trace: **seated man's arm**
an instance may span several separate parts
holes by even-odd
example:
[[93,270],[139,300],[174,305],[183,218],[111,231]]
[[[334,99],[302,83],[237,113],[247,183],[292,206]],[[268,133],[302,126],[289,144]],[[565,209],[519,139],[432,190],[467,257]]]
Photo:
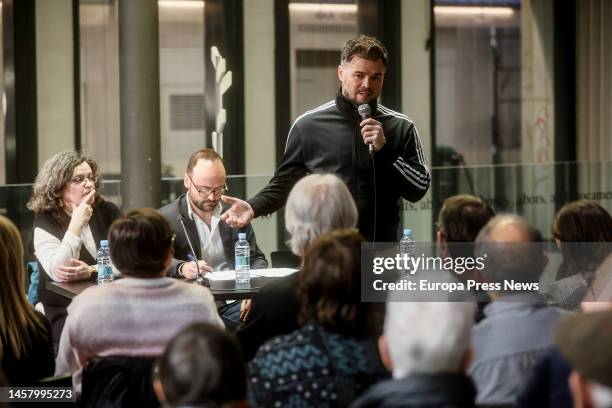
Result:
[[158,210],[168,221],[177,235],[174,242],[174,254],[167,276],[175,278],[181,278],[185,277],[191,279],[196,277],[192,276],[188,273],[183,276],[182,269],[186,263],[187,259],[187,254],[191,253],[185,233],[184,229],[178,220],[180,215],[179,210],[179,205],[178,200],[172,203],[163,207]]
[[181,266],[184,262],[184,261],[174,258],[173,257],[170,268],[168,270],[167,276],[175,278],[180,278],[181,276],[179,272],[180,265]]

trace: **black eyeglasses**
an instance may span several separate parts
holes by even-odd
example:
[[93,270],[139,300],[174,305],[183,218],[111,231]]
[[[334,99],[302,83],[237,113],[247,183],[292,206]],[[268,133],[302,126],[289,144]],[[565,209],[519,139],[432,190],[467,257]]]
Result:
[[204,187],[198,187],[193,180],[189,174],[188,175],[188,176],[190,180],[196,191],[200,194],[204,196],[209,196],[212,192],[217,197],[218,197],[224,194],[224,192],[228,190],[227,184],[225,182],[223,187],[212,188]]

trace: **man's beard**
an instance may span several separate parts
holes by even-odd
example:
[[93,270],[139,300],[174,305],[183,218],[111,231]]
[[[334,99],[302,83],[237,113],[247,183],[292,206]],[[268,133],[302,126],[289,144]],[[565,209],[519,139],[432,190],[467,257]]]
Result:
[[[191,204],[197,208],[201,211],[206,212],[212,212],[216,207],[218,203],[218,201],[201,201],[197,200],[192,197],[190,197]],[[210,208],[205,207],[208,205]]]
[[356,92],[352,98],[345,89],[342,89],[342,93],[345,98],[354,104],[357,105],[365,103],[369,104],[371,102],[376,99],[373,95],[373,91],[368,91],[367,99],[365,101],[359,102],[357,100],[358,94],[359,96],[360,91]]

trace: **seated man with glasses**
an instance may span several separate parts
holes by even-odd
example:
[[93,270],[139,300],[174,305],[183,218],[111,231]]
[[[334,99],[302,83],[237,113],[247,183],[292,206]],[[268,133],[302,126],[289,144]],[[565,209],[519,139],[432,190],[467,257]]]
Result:
[[[250,264],[252,269],[267,268],[268,264],[264,255],[257,245],[254,233],[250,225],[236,230],[221,220],[220,216],[228,208],[221,201],[221,197],[227,189],[225,168],[221,157],[212,149],[201,149],[191,155],[184,178],[185,193],[159,210],[170,221],[177,235],[174,245],[174,258],[168,275],[179,278],[196,279],[199,267],[201,273],[215,270],[234,269],[234,247],[240,231],[246,233],[251,248]],[[222,306],[219,311],[228,327],[235,327],[239,322],[238,318],[227,321],[229,311],[224,310],[227,306]],[[236,316],[239,314],[238,304],[228,306]]]

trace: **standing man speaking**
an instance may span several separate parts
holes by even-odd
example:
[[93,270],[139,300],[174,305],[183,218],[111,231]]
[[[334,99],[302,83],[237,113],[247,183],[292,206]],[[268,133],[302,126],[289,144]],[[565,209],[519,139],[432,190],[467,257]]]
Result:
[[292,187],[301,178],[310,173],[334,173],[345,182],[356,202],[359,214],[358,229],[370,241],[397,241],[401,198],[414,202],[422,198],[429,188],[430,178],[417,129],[410,118],[376,103],[381,92],[389,58],[385,48],[377,39],[363,35],[346,42],[342,50],[338,74],[341,86],[336,98],[299,116],[290,129],[284,154],[269,184],[250,200],[245,201],[230,197],[223,197],[224,202],[233,206],[221,216],[228,224],[239,227],[247,224],[252,218],[274,212],[283,206]]

